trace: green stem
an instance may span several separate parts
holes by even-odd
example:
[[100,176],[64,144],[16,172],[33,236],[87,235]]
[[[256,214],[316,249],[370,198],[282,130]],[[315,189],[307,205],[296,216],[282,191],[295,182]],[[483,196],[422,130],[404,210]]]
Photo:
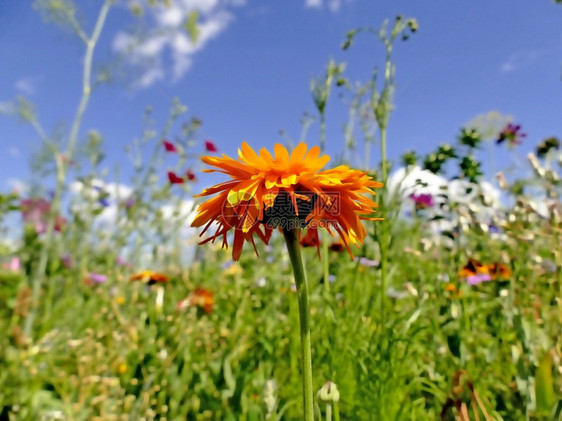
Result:
[[303,388],[304,416],[304,421],[314,421],[313,404],[312,373],[311,347],[310,318],[307,282],[301,255],[300,246],[297,229],[288,229],[283,231],[284,236],[292,266],[296,285],[299,307],[300,331],[302,362]]
[[[329,251],[328,247],[329,235],[327,232],[323,232],[321,236],[322,245],[323,263],[323,278],[325,290],[329,291],[330,287],[329,282]],[[321,153],[324,153],[325,149],[325,114],[323,110],[320,114],[320,145]]]
[[[63,157],[57,153],[56,160],[57,175],[56,182],[56,186],[51,206],[48,217],[46,229],[46,241],[42,248],[37,268],[31,281],[32,287],[32,307],[24,323],[24,334],[29,339],[37,311],[37,305],[41,288],[42,280],[46,271],[48,260],[48,254],[53,242],[55,222],[60,205],[61,198],[66,176],[66,166]],[[106,0],[101,8],[92,36],[87,42],[86,54],[84,63],[82,95],[72,126],[65,158],[70,163],[76,145],[79,131],[84,113],[88,103],[91,92],[91,73],[93,53],[111,5],[111,0]]]
[[325,153],[325,114],[322,110],[322,112],[320,112],[320,145],[321,153]]
[[[382,320],[384,320],[384,314],[386,292],[387,270],[388,240],[387,242],[387,219],[380,221],[380,227],[381,233],[380,238],[381,268],[381,288],[380,305]],[[386,213],[385,201],[387,189],[386,185],[387,181],[386,152],[386,127],[382,126],[380,129],[381,143],[381,158],[382,182],[384,185],[384,190],[378,203],[384,216]]]

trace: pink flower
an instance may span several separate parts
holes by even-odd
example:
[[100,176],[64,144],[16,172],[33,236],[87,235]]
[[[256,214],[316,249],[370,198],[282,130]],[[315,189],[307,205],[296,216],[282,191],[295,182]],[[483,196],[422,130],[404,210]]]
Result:
[[205,140],[205,147],[207,152],[209,152],[213,153],[218,152],[218,149],[216,145],[209,139]]
[[167,140],[163,140],[163,143],[166,151],[169,152],[173,153],[177,153],[177,149],[175,145],[171,142]]
[[[25,199],[21,201],[20,205],[23,217],[25,223],[31,224],[35,227],[35,231],[39,234],[44,233],[46,229],[48,217],[52,204],[44,199],[32,198],[30,199]],[[54,230],[60,232],[66,223],[66,219],[59,215],[55,216],[55,223]]]
[[168,173],[168,177],[170,184],[183,184],[185,180],[174,173],[175,172],[169,171]]
[[21,268],[21,263],[19,257],[12,257],[12,259],[7,263],[3,263],[1,268],[12,272],[18,272]]
[[108,278],[105,275],[96,273],[89,273],[88,278],[87,276],[84,280],[84,284],[90,286],[92,286],[102,284],[106,282]]
[[417,194],[413,193],[408,197],[415,203],[416,209],[423,209],[428,208],[433,206],[434,204],[433,196],[430,194]]
[[475,274],[477,275],[473,275],[466,277],[467,284],[470,285],[476,285],[486,281],[490,281],[492,277],[488,274]]

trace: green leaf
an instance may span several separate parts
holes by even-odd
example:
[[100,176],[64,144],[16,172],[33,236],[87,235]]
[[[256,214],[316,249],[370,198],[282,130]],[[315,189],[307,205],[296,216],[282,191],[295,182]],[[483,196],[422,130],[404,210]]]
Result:
[[555,400],[555,395],[552,374],[552,356],[550,352],[545,352],[541,359],[538,366],[535,379],[535,390],[538,414],[548,415],[554,406]]
[[197,25],[198,17],[198,12],[195,10],[189,14],[184,25],[185,30],[187,31],[193,43],[197,43],[200,33],[199,29]]

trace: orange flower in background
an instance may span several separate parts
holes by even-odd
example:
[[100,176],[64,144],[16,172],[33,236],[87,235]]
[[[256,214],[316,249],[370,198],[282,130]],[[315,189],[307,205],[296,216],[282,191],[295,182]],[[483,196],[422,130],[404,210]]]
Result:
[[164,274],[150,271],[146,271],[138,272],[130,277],[130,281],[141,281],[150,285],[158,283],[165,283],[169,282],[169,278]]
[[512,273],[510,269],[504,263],[493,263],[485,265],[474,259],[469,259],[469,261],[459,272],[459,277],[466,279],[469,285],[475,285],[487,281],[501,279],[508,279]]
[[290,154],[282,144],[275,144],[273,157],[264,147],[258,154],[246,143],[242,143],[238,160],[226,156],[218,157],[202,157],[203,162],[215,168],[202,170],[206,172],[222,172],[232,179],[205,190],[195,197],[216,195],[200,204],[192,227],[204,227],[201,236],[215,223],[216,229],[202,244],[222,237],[222,247],[228,247],[227,234],[233,229],[233,260],[239,260],[244,241],[252,243],[257,254],[254,234],[267,244],[274,228],[291,229],[308,227],[309,241],[318,241],[318,227],[326,228],[332,236],[336,231],[350,254],[349,244],[361,245],[367,233],[360,220],[373,220],[380,219],[370,217],[377,205],[364,194],[374,194],[373,188],[378,188],[383,186],[365,173],[342,165],[332,169],[321,171],[331,158],[325,155],[320,157],[320,147],[313,147],[307,151],[307,145],[301,142]]
[[511,269],[504,264],[502,263],[493,263],[488,265],[488,270],[492,280],[499,279],[507,279],[511,277],[512,273]]
[[469,259],[468,263],[459,271],[459,277],[466,278],[477,275],[484,275],[489,274],[489,268],[478,261],[474,259]]
[[214,294],[209,290],[202,287],[198,287],[190,296],[183,300],[178,303],[178,307],[180,310],[185,308],[189,306],[196,306],[202,308],[206,314],[210,314],[212,311],[215,303],[214,298]]

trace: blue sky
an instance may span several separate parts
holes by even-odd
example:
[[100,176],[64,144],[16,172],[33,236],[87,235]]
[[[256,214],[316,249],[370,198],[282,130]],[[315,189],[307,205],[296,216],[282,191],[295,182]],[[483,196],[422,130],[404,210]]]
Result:
[[[174,9],[146,15],[147,24],[172,24],[193,8],[199,9],[203,37],[197,46],[185,44],[185,38],[163,39],[144,47],[143,56],[154,61],[149,73],[158,86],[141,79],[145,86],[133,86],[119,82],[99,87],[93,94],[82,127],[82,134],[93,127],[104,135],[109,169],[119,162],[125,178],[131,166],[125,158],[124,149],[141,131],[141,113],[147,105],[153,105],[157,129],[163,125],[171,104],[168,97],[177,96],[190,108],[180,123],[195,115],[204,121],[202,139],[209,137],[227,154],[233,154],[243,140],[257,148],[281,141],[280,128],[296,139],[300,133],[300,121],[303,111],[315,112],[309,89],[310,78],[323,75],[327,60],[346,61],[348,79],[366,81],[374,67],[384,64],[381,44],[372,37],[360,36],[349,52],[339,49],[347,31],[358,26],[378,27],[385,18],[393,19],[397,14],[418,19],[420,30],[406,42],[397,42],[394,53],[398,94],[388,133],[390,159],[397,159],[404,150],[414,149],[423,155],[443,142],[453,142],[461,126],[475,116],[493,110],[515,117],[528,135],[521,150],[522,154],[547,136],[562,134],[562,7],[546,0],[530,2],[511,0],[438,1],[430,3],[411,0],[386,1],[334,0],[269,1],[245,0],[173,0]],[[8,0],[0,2],[0,110],[17,95],[24,95],[36,104],[40,122],[50,132],[60,120],[70,126],[79,99],[84,48],[80,40],[69,31],[43,22],[40,14],[27,2]],[[9,191],[17,180],[29,179],[29,155],[39,149],[40,141],[33,130],[10,116],[0,115],[0,191]],[[110,62],[117,48],[125,42],[135,21],[122,1],[111,10],[95,56],[95,65]],[[347,117],[345,105],[334,90],[327,108],[327,153],[339,151],[343,143],[342,125]],[[86,0],[78,2],[86,31],[90,33],[101,1]],[[318,124],[310,128],[307,143],[318,144]],[[373,164],[380,159],[375,146]]]

